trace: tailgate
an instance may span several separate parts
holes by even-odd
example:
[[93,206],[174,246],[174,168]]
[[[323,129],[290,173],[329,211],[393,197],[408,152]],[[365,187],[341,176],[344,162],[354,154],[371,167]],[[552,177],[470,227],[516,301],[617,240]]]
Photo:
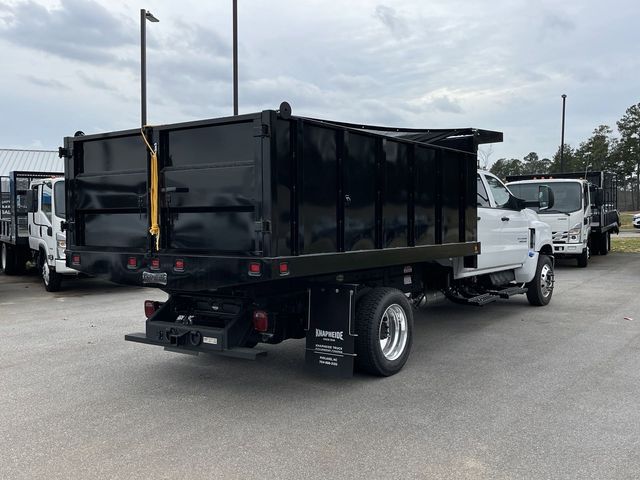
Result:
[[[255,218],[262,196],[260,155],[261,139],[254,136],[255,116],[238,117],[149,128],[145,130],[152,145],[157,149],[158,170],[160,253],[182,255],[203,253],[225,255],[249,255],[256,250]],[[69,231],[67,241],[70,250],[147,252],[153,244],[150,234],[150,156],[139,129],[100,135],[68,138],[66,142],[67,154],[68,206]]]

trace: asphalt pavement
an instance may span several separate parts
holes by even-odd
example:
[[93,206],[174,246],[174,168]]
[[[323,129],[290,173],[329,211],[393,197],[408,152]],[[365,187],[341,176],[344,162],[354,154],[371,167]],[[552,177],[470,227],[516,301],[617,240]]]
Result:
[[634,479],[640,478],[640,255],[614,254],[592,258],[588,269],[577,269],[574,261],[559,262],[553,302],[547,307],[530,307],[523,296],[477,308],[443,302],[418,312],[412,355],[403,371],[385,379],[359,375],[347,380],[315,376],[304,369],[304,345],[302,339],[266,347],[269,355],[254,362],[213,356],[186,356],[122,340],[125,333],[144,330],[143,299],[164,299],[161,291],[116,286],[94,279],[74,280],[58,293],[46,293],[35,276],[0,277],[0,479],[106,478],[139,479],[183,478],[196,479],[407,478],[496,479]]

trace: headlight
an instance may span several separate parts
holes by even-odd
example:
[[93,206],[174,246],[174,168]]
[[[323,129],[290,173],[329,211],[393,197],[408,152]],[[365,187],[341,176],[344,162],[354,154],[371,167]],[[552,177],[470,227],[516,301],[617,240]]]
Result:
[[568,241],[571,242],[580,242],[581,240],[582,224],[580,223],[576,223],[568,232]]
[[66,248],[66,236],[63,232],[59,232],[57,233],[56,234],[56,240],[58,252],[58,258],[65,258],[65,254],[64,251]]

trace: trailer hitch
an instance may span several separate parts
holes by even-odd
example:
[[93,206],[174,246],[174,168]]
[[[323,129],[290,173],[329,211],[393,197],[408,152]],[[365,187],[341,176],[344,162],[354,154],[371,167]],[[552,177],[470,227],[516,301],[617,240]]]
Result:
[[189,331],[180,332],[173,328],[172,328],[165,331],[166,339],[169,341],[170,345],[176,346],[185,344],[187,336],[189,333]]

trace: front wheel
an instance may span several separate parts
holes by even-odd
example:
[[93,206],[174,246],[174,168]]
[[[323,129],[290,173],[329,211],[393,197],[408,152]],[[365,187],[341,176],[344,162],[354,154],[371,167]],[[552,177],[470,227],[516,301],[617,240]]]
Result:
[[51,292],[56,292],[60,290],[62,281],[62,275],[58,273],[53,269],[51,269],[46,260],[43,254],[41,252],[39,256],[40,260],[40,268],[41,276],[46,291]]
[[413,321],[413,312],[408,300],[401,291],[391,288],[375,288],[364,296],[357,305],[356,318],[356,365],[362,370],[375,375],[384,376],[390,376],[400,371],[408,359],[412,343]]
[[589,249],[588,247],[583,250],[583,251],[577,258],[577,265],[579,268],[583,268],[587,267],[589,258]]
[[552,260],[546,255],[541,254],[539,257],[535,276],[532,281],[526,284],[527,290],[527,298],[530,304],[536,306],[544,306],[550,303],[554,286],[554,274]]

